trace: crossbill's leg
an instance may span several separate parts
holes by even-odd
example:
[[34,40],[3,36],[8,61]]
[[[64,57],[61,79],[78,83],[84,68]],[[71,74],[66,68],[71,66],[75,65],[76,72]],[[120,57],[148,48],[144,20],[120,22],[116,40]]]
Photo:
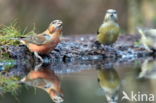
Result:
[[39,63],[38,65],[36,65],[34,70],[36,71],[39,70],[40,67],[42,66],[43,62]]
[[36,52],[34,52],[34,55],[38,58],[39,58],[41,62],[45,62],[44,61],[41,56],[38,56],[40,55]]

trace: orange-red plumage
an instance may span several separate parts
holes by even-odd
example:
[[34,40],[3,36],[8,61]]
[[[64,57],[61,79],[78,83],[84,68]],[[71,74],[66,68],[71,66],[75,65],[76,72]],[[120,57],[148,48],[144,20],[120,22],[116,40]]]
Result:
[[61,82],[57,75],[55,74],[53,70],[52,70],[47,67],[41,66],[37,69],[39,70],[33,70],[28,73],[28,75],[21,80],[22,82],[31,85],[29,86],[33,86],[39,88],[40,88],[47,92],[54,102],[59,102],[63,101],[64,97],[64,95],[63,91],[61,87]]
[[59,42],[60,44],[60,37],[62,34],[62,24],[63,24],[61,20],[55,20],[51,23],[50,24],[47,30],[46,29],[43,33],[35,35],[34,35],[24,38],[23,37],[20,41],[27,46],[30,51],[35,53],[35,56],[39,58],[42,62],[43,60],[38,54],[38,53],[43,54],[47,54],[53,50],[57,45]]

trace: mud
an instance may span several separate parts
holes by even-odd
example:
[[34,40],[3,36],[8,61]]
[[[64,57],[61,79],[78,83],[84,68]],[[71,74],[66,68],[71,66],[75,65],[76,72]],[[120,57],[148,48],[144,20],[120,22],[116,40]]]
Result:
[[[95,35],[89,35],[85,35],[75,36],[63,38],[62,42],[48,55],[40,55],[44,58],[45,64],[50,64],[51,68],[60,73],[65,73],[77,71],[81,70],[83,68],[90,68],[91,64],[93,69],[97,64],[102,64],[107,68],[118,64],[125,63],[133,62],[133,61],[137,60],[141,61],[142,59],[147,57],[151,55],[151,54],[146,51],[143,46],[136,46],[134,42],[138,41],[140,37],[137,35],[121,35],[117,42],[112,45],[108,46],[104,45],[100,45],[96,44]],[[34,53],[29,52],[29,51],[26,46],[22,45],[16,46],[6,45],[8,46],[2,46],[1,52],[7,52],[12,59],[13,57],[16,61],[16,65],[8,72],[8,75],[19,75],[17,76],[25,75],[32,69],[34,69],[36,65],[37,65],[41,62],[32,54]],[[64,69],[67,68],[69,69]]]

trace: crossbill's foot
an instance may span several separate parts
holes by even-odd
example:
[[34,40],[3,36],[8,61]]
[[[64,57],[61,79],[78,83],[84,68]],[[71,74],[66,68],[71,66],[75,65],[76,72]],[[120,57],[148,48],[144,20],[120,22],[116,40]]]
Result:
[[38,69],[42,66],[43,62],[42,62],[38,64],[37,64],[34,69],[35,71],[40,70]]

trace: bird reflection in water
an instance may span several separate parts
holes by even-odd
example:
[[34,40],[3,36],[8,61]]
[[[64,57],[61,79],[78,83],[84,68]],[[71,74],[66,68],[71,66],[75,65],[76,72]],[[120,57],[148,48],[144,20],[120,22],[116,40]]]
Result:
[[45,91],[49,94],[51,98],[54,102],[59,103],[64,101],[64,96],[63,91],[61,87],[61,82],[58,77],[54,72],[53,70],[49,68],[49,65],[46,65],[46,67],[43,63],[42,65],[37,65],[35,68],[37,67],[37,69],[33,70],[28,73],[26,77],[25,77],[20,81],[22,82],[30,86],[31,86],[43,89]]
[[105,68],[101,66],[97,66],[97,68],[98,82],[100,86],[101,87],[104,94],[105,95],[108,102],[109,103],[117,103],[118,101],[120,88],[121,84],[120,86],[120,80],[118,75],[116,71],[114,70],[116,69],[110,68]]
[[156,60],[154,58],[150,57],[151,58],[147,58],[143,63],[141,67],[141,72],[139,74],[139,78],[147,78],[156,79]]

